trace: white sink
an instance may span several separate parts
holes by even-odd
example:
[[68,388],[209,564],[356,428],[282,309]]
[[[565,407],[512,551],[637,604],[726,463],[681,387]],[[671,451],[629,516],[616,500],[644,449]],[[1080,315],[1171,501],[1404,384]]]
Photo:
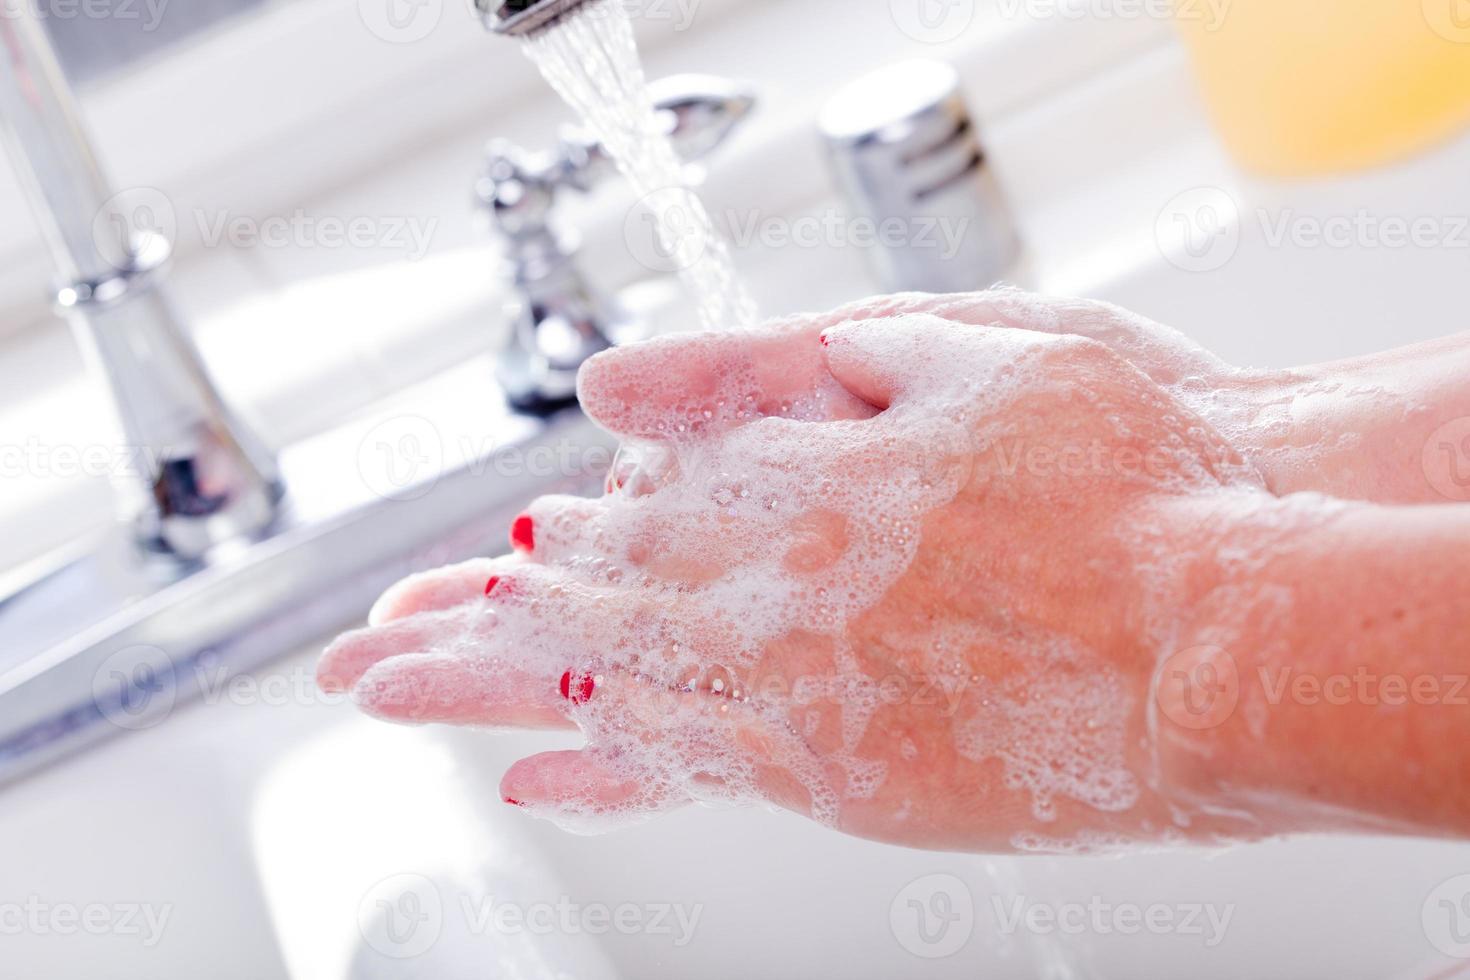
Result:
[[[450,793],[466,808],[456,817],[486,838],[528,848],[544,861],[543,877],[578,905],[676,903],[700,912],[694,939],[681,946],[669,934],[605,934],[596,939],[620,977],[1033,977],[1047,974],[1110,977],[1423,977],[1452,964],[1429,940],[1423,919],[1430,894],[1447,878],[1470,870],[1470,846],[1408,840],[1333,838],[1285,840],[1212,852],[1191,849],[1110,859],[1032,857],[999,859],[904,850],[836,835],[786,813],[692,809],[607,837],[575,837],[524,817],[496,800],[495,781],[514,758],[552,746],[547,740],[448,730],[385,730],[361,740],[332,737],[342,772],[380,765],[383,780],[416,757],[435,771],[426,800]],[[1166,183],[1117,207],[1144,217],[1121,231],[1112,279],[1087,281],[1085,262],[1042,270],[1042,287],[1110,298],[1180,327],[1237,363],[1287,365],[1369,351],[1449,332],[1463,278],[1454,273],[1467,256],[1451,252],[1422,255],[1270,245],[1257,207],[1325,217],[1366,205],[1385,215],[1421,212],[1420,188],[1431,187],[1444,209],[1444,175],[1467,155],[1461,146],[1395,174],[1300,192],[1243,181],[1215,157],[1208,186],[1225,188],[1245,221],[1227,261],[1170,262],[1155,239],[1156,219],[1176,192]],[[1043,935],[1005,932],[1018,902],[1050,905],[1199,908],[1199,922],[1169,934],[1107,932]],[[354,826],[354,835],[404,846],[422,830],[401,806],[361,813],[356,791],[340,786],[316,800],[311,827]],[[268,893],[309,893],[311,869],[270,855],[333,845],[330,830],[323,840],[262,850]],[[346,908],[298,908],[276,914],[280,935],[317,935],[297,915],[343,920]],[[918,936],[912,900],[934,912],[958,910],[949,932]],[[286,839],[291,825],[278,810],[260,840]],[[1223,934],[1212,935],[1207,910],[1228,918]],[[1129,233],[1147,239],[1127,262]],[[1461,213],[1470,213],[1470,180],[1461,190]],[[834,259],[833,272],[857,274],[845,259]],[[281,794],[285,810],[304,794]],[[300,976],[350,976],[313,970]],[[357,719],[338,723],[367,731]]]
[[[0,911],[33,898],[51,908],[140,904],[169,915],[156,944],[117,928],[103,935],[9,930],[0,915],[0,961],[7,976],[343,980],[348,977],[553,976],[559,969],[588,977],[1027,977],[1068,975],[1111,977],[1416,977],[1450,964],[1425,935],[1426,900],[1442,881],[1470,870],[1470,845],[1358,838],[1278,841],[1215,853],[1191,850],[1114,859],[998,859],[912,851],[841,837],[784,813],[690,809],[609,837],[572,837],[500,803],[494,786],[511,760],[557,744],[549,738],[382,726],[312,691],[313,648],[253,675],[261,687],[178,709],[160,726],[132,733],[9,789],[0,798]],[[1172,136],[1140,160],[1049,188],[1022,186],[1036,134],[1085,125],[1121,132],[1132,90],[1156,95],[1179,66],[1168,57],[1098,88],[1116,106],[1104,121],[1085,103],[1038,109],[994,128],[992,147],[1004,177],[1008,165],[1041,288],[1107,297],[1179,327],[1238,364],[1286,365],[1382,348],[1458,330],[1467,250],[1272,247],[1255,209],[1330,217],[1369,207],[1383,217],[1470,214],[1469,144],[1449,148],[1391,175],[1294,187],[1261,185],[1234,175],[1199,128]],[[1194,932],[1066,935],[1004,934],[1015,903],[1211,906],[1231,916],[1220,941]],[[460,897],[513,903],[683,909],[693,935],[652,928],[509,938],[467,924]],[[822,307],[870,291],[853,252],[747,256],[757,290],[770,310]],[[1203,187],[1218,189],[1245,218],[1229,261],[1176,267],[1159,248],[1172,200]],[[390,917],[438,915],[437,941],[420,951]],[[917,912],[936,915],[921,935]]]
[[[790,815],[753,810],[716,811],[694,808],[609,837],[579,838],[524,818],[495,799],[494,782],[511,760],[549,745],[535,738],[445,731],[375,735],[373,742],[433,743],[433,754],[450,753],[455,784],[468,779],[483,807],[464,817],[490,835],[530,843],[571,900],[580,903],[681,903],[701,910],[694,940],[678,946],[667,935],[609,933],[598,940],[621,977],[853,976],[1035,977],[1062,963],[1080,977],[1426,976],[1446,960],[1425,934],[1426,901],[1439,883],[1470,868],[1470,845],[1365,838],[1297,839],[1209,852],[1193,849],[1115,859],[1051,858],[994,859],[910,851],[838,836]],[[1365,352],[1451,332],[1467,254],[1454,250],[1335,249],[1272,243],[1268,236],[1284,216],[1305,223],[1367,208],[1379,216],[1470,213],[1470,181],[1454,181],[1470,146],[1452,148],[1394,174],[1301,188],[1262,185],[1235,176],[1206,142],[1180,151],[1195,164],[1112,204],[1121,215],[1108,278],[1087,278],[1096,263],[1039,263],[1042,288],[1098,295],[1177,325],[1234,362],[1283,366]],[[1170,933],[1006,934],[1018,898],[1026,904],[1201,907],[1199,925]],[[1241,219],[1238,229],[1221,228],[1222,250],[1190,258],[1168,251],[1167,217],[1174,196],[1197,186],[1220,188]],[[931,904],[942,891],[961,917],[932,945],[915,936],[911,900]],[[1229,916],[1223,935],[1211,935],[1205,910]],[[396,819],[381,823],[382,834],[405,833]],[[857,275],[844,258],[832,269]]]

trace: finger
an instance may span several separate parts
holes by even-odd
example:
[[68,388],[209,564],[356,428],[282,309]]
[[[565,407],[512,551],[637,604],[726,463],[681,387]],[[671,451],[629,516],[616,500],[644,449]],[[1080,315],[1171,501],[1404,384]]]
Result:
[[1089,302],[1058,300],[1010,288],[975,292],[938,294],[917,292],[889,294],[862,299],[817,316],[802,318],[819,332],[848,321],[888,320],[917,315],[935,316],[955,323],[976,326],[995,326],[1055,333],[1066,332],[1067,315],[1063,308],[1069,302],[1081,306]]
[[833,382],[822,364],[817,337],[827,321],[823,318],[798,318],[752,331],[669,336],[600,353],[584,366],[579,377],[579,394],[584,410],[604,428],[626,438],[665,441],[686,432],[727,428],[759,417],[780,416],[820,419],[860,418],[872,413]]
[[626,774],[621,766],[614,766],[594,750],[570,750],[543,753],[518,761],[505,774],[499,787],[506,801],[552,818],[562,827],[577,832],[596,833],[615,823],[626,824],[630,818],[650,816],[670,810],[689,802],[688,797],[649,774]]
[[998,288],[990,290],[961,293],[935,294],[914,292],[885,295],[867,298],[837,309],[823,316],[827,326],[855,320],[891,319],[923,314],[970,326],[994,326],[1048,333],[1075,333],[1081,335],[1112,329],[1120,319],[1141,319],[1117,307],[1093,300],[1045,296],[1014,288]]
[[[748,417],[788,414],[823,420],[867,417],[865,406],[834,390],[818,352],[816,340],[824,329],[850,320],[883,319],[928,312],[961,323],[989,323],[1035,329],[1060,329],[1060,318],[1037,298],[1014,290],[989,293],[945,294],[908,293],[865,299],[822,314],[803,314],[775,321],[755,331],[677,335],[600,353],[584,367],[578,383],[583,409],[607,429],[629,438],[665,439],[681,425],[738,424],[740,409],[752,412]],[[738,416],[718,418],[714,406],[722,404]]]
[[1068,313],[1077,314],[1085,307],[1100,305],[1081,300],[1061,300],[1010,288],[975,292],[938,294],[910,292],[868,298],[838,309],[828,316],[831,325],[851,320],[892,319],[920,314],[934,316],[956,323],[975,326],[995,326],[1055,333],[1067,332]]
[[[548,704],[562,717],[569,709],[566,693],[558,693],[558,678],[565,676],[569,664],[591,651],[610,650],[644,608],[633,596],[590,588],[544,566],[524,562],[490,597],[442,611],[426,612],[382,626],[348,633],[329,646],[317,671],[325,691],[353,691],[366,707],[407,720],[464,720],[482,724],[543,724]],[[464,685],[463,700],[456,695],[455,683]],[[472,702],[476,696],[489,700],[477,708]],[[382,688],[364,687],[370,682],[383,684]]]
[[370,668],[352,689],[351,698],[364,712],[386,720],[411,723],[441,723],[531,729],[571,728],[567,701],[559,695],[548,678],[518,668],[438,654],[423,653],[395,656]]
[[702,506],[667,514],[610,508],[608,498],[594,499],[547,495],[531,503],[526,512],[534,528],[534,560],[559,569],[594,587],[616,585],[621,579],[623,565],[631,564],[659,578],[687,583],[705,583],[721,576],[739,559],[730,552],[734,540]]
[[319,660],[317,668],[317,684],[326,693],[339,693],[351,690],[365,672],[378,663],[391,657],[426,649],[440,633],[442,626],[425,618],[395,622],[386,626],[361,629],[342,634],[326,648]]
[[931,314],[911,314],[888,320],[853,321],[828,328],[821,337],[828,370],[848,391],[879,409],[886,409],[903,394],[940,395],[960,404],[977,394],[1004,391],[998,384],[1017,371],[1036,352],[1090,341],[1022,330],[984,329],[957,324]]
[[957,323],[1026,330],[1057,335],[1070,334],[1098,341],[1135,364],[1159,384],[1173,385],[1187,378],[1229,369],[1222,360],[1177,330],[1110,303],[1082,298],[1044,296],[1008,287],[979,293],[931,296],[912,294],[881,298],[861,304],[862,318],[890,317],[925,312]]
[[973,308],[958,310],[946,307],[936,313],[963,322],[1078,336],[1099,342],[1132,363],[1158,384],[1173,385],[1188,377],[1228,370],[1224,362],[1177,330],[1110,303],[1090,299],[1045,297],[1017,290],[1000,290],[985,294]]
[[409,576],[391,587],[377,600],[369,614],[368,621],[371,626],[384,626],[420,613],[446,610],[473,601],[481,601],[495,590],[500,581],[513,572],[519,563],[511,556],[493,559],[478,559]]
[[609,508],[608,500],[556,495],[549,495],[535,499],[528,507],[523,517],[529,520],[529,535],[532,545],[529,552],[536,562],[549,565],[566,563],[574,559],[582,560],[594,555],[607,556],[609,552],[604,521]]
[[953,362],[954,352],[946,349],[945,322],[926,313],[893,319],[852,321],[832,327],[823,333],[822,339],[828,371],[852,394],[879,409],[887,409],[895,399],[927,373],[933,373],[944,364]]

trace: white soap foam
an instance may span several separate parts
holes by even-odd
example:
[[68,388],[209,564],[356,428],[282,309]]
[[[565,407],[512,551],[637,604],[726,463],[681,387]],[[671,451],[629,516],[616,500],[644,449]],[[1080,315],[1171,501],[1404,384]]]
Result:
[[[862,747],[883,698],[867,653],[848,642],[848,626],[882,597],[918,554],[925,518],[952,501],[971,476],[971,450],[1008,432],[1005,404],[1021,389],[1043,386],[1107,412],[1098,394],[1059,383],[1046,366],[1059,341],[1017,331],[990,332],[983,345],[966,346],[967,328],[919,315],[887,323],[872,363],[902,364],[911,384],[887,411],[872,420],[814,423],[826,408],[819,400],[761,407],[753,375],[733,370],[712,394],[677,409],[662,441],[622,458],[616,476],[623,487],[596,501],[542,500],[531,508],[537,530],[535,560],[515,567],[526,584],[493,601],[494,642],[486,643],[483,620],[466,636],[464,618],[446,617],[429,650],[510,663],[553,681],[565,671],[594,679],[595,696],[571,709],[595,763],[638,790],[617,803],[572,802],[538,813],[576,831],[600,831],[690,799],[739,804],[765,800],[770,769],[780,770],[807,794],[814,819],[837,825],[845,805],[877,795],[892,773]],[[1093,654],[1062,637],[1032,637],[1014,674],[990,683],[959,664],[959,648],[988,641],[979,624],[972,635],[942,637],[904,669],[928,679],[948,678],[956,749],[969,760],[999,759],[1009,788],[1029,793],[1038,825],[1049,823],[1058,797],[1111,813],[1130,809],[1141,792],[1127,761],[1127,725],[1139,710],[1119,677]],[[1181,484],[1221,479],[1208,464],[1217,440],[1207,427],[1182,421],[1167,449]],[[794,658],[772,654],[796,632],[804,637]],[[658,390],[663,377],[632,378],[631,389]],[[921,765],[919,746],[910,741],[897,751]],[[1033,834],[1016,845],[1035,846],[1045,838]],[[1129,428],[1121,414],[1112,419],[1119,433]],[[947,342],[914,344],[918,334]]]
[[1034,643],[1024,657],[1024,669],[1000,683],[987,685],[981,696],[966,700],[966,715],[956,722],[957,747],[961,754],[975,761],[996,757],[1004,764],[1006,788],[1029,791],[1033,802],[1033,816],[1044,824],[1055,819],[1054,798],[1060,795],[1109,812],[1127,811],[1137,801],[1140,792],[1137,780],[1127,768],[1127,722],[1137,708],[1114,669],[1058,640]]

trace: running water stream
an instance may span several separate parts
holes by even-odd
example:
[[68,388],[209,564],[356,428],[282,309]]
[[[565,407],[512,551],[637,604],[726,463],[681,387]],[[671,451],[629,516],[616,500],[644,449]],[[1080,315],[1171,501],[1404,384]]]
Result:
[[659,245],[692,294],[705,330],[752,327],[758,319],[756,305],[735,269],[728,244],[716,228],[705,206],[684,180],[684,167],[659,119],[648,90],[629,15],[621,0],[594,0],[524,40],[524,49],[551,86],[577,113],[610,155],[645,207],[653,213]]

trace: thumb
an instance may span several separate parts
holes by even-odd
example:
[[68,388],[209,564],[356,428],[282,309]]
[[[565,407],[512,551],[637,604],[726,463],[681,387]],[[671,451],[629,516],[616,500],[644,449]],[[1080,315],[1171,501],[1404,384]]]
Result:
[[824,418],[860,418],[868,409],[832,382],[823,364],[816,338],[820,328],[812,318],[799,318],[743,332],[672,335],[602,352],[583,365],[578,386],[582,407],[592,419],[616,435],[629,439],[666,440],[683,432],[705,428],[723,429],[758,417],[796,413]]
[[821,336],[827,368],[836,380],[853,395],[882,410],[905,398],[958,389],[980,391],[992,387],[1037,353],[1064,346],[1068,339],[1027,330],[1013,330],[968,326],[924,312],[885,319],[848,322],[827,329]]
[[852,321],[834,326],[823,332],[820,338],[829,372],[842,386],[858,398],[880,409],[886,409],[895,401],[930,377],[955,355],[945,336],[954,331],[946,321],[928,314],[914,314],[889,318]]

